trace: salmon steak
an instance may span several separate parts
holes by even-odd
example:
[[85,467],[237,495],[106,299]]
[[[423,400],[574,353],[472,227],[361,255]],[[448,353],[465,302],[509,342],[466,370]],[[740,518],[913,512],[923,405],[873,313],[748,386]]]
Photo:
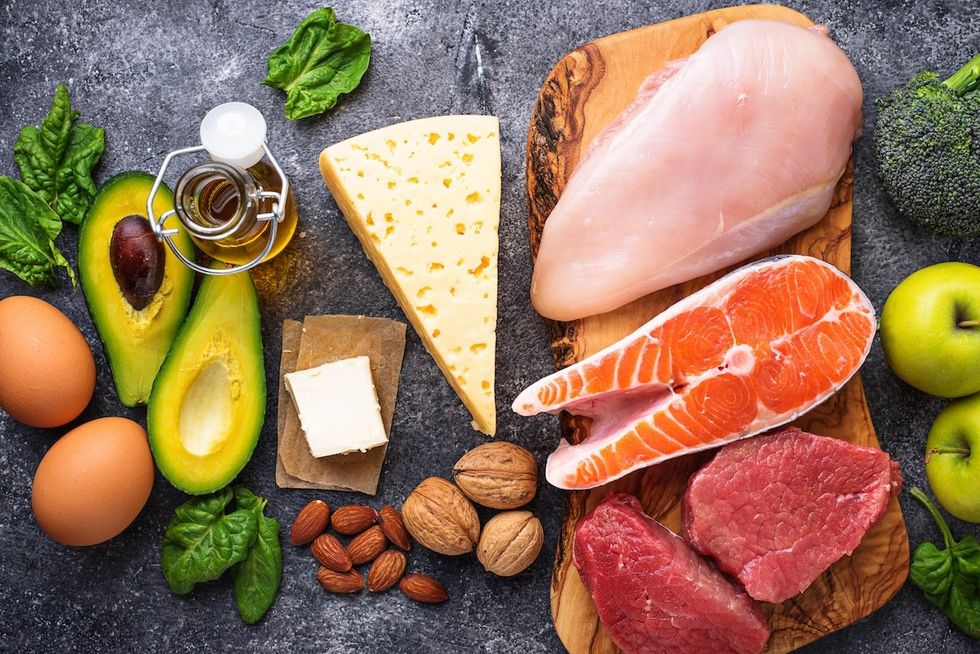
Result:
[[513,411],[525,416],[563,411],[591,419],[588,436],[575,446],[563,441],[547,460],[546,477],[551,484],[563,489],[587,489],[608,483],[633,471],[678,456],[718,446],[787,423],[830,397],[856,373],[868,354],[876,328],[875,308],[857,285],[834,266],[809,256],[790,255],[770,258],[743,266],[677,303],[617,343],[528,387],[514,400]]

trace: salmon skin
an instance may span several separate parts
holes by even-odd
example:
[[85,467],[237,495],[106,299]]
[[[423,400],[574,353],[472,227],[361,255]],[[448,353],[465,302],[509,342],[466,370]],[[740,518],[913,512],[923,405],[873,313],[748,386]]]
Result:
[[672,458],[753,435],[791,421],[828,398],[855,374],[869,352],[876,327],[875,310],[866,296],[850,278],[828,263],[801,254],[769,258],[742,267],[670,307],[621,341],[528,387],[514,400],[513,411],[526,416],[564,411],[592,419],[589,436],[579,445],[562,442],[548,460],[546,474],[549,483],[564,489],[588,489],[607,483],[636,470]]

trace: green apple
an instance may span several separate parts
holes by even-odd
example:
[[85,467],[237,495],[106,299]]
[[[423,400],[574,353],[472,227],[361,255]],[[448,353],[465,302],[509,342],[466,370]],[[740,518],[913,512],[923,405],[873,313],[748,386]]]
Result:
[[896,287],[885,302],[880,321],[882,344],[887,361],[898,377],[924,392],[943,397],[962,397],[980,391],[980,267],[965,263],[947,262],[920,269],[909,276]]
[[929,433],[926,444],[926,473],[934,494],[938,500],[949,513],[963,520],[975,523],[980,522],[980,393],[952,402],[939,413]]

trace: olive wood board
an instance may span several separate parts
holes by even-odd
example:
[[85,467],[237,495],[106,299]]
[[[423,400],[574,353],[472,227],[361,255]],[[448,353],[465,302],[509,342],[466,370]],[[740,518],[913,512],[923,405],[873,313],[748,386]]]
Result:
[[[806,16],[789,9],[768,5],[750,5],[716,10],[605,37],[583,45],[562,58],[546,78],[532,113],[528,137],[527,174],[531,252],[536,255],[543,226],[581,155],[600,130],[633,100],[643,79],[669,61],[683,58],[695,52],[706,39],[731,22],[743,19],[773,19],[805,26],[814,24]],[[846,626],[878,609],[895,594],[907,578],[909,562],[908,536],[899,502],[893,498],[883,519],[868,533],[857,550],[831,567],[803,593],[781,604],[761,604],[772,633],[765,652],[788,652]],[[574,526],[607,492],[620,491],[636,494],[649,514],[677,532],[680,527],[680,504],[688,477],[712,456],[710,452],[683,456],[637,472],[594,490],[571,492],[566,495],[551,584],[552,618],[561,641],[571,654],[605,654],[619,651],[601,626],[593,603],[571,562]],[[728,269],[649,295],[612,312],[571,322],[549,322],[551,348],[556,369],[575,363],[627,335],[667,307],[732,270]],[[818,257],[850,273],[853,168],[850,163],[837,187],[831,208],[819,223],[759,258],[780,253],[800,253]],[[860,444],[879,447],[860,380],[856,375],[840,392],[795,422],[802,429]],[[562,436],[575,443],[583,440],[586,425],[564,413],[560,420]]]

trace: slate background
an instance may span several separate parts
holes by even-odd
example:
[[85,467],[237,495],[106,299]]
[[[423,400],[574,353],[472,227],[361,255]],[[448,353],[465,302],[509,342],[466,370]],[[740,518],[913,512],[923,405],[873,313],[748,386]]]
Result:
[[[291,123],[282,116],[283,93],[261,86],[267,56],[317,4],[312,2],[150,1],[131,2],[2,0],[0,12],[0,174],[16,174],[11,150],[19,128],[43,118],[57,82],[66,82],[84,121],[106,128],[108,146],[96,181],[128,169],[156,170],[166,151],[195,143],[198,121],[209,108],[224,101],[245,100],[261,109],[269,121],[269,143],[295,184],[301,209],[300,233],[283,255],[256,271],[270,389],[276,388],[281,320],[323,313],[360,313],[404,319],[343,220],[319,178],[315,156],[327,145],[364,131],[416,117],[459,112],[493,113],[501,117],[503,157],[497,380],[500,438],[523,443],[543,459],[558,439],[554,418],[520,419],[505,409],[518,390],[551,370],[544,324],[526,301],[530,275],[524,179],[525,135],[538,85],[563,53],[592,38],[725,5],[718,2],[583,0],[564,2],[454,2],[446,0],[336,1],[339,18],[369,31],[375,42],[372,64],[361,87],[324,116]],[[30,513],[30,485],[37,463],[56,438],[69,429],[33,430],[0,417],[0,602],[0,651],[100,651],[561,652],[550,621],[548,594],[550,567],[561,507],[560,493],[544,484],[531,507],[546,525],[545,552],[528,572],[508,581],[485,574],[475,559],[439,557],[414,548],[410,566],[446,581],[452,600],[439,608],[416,605],[397,594],[328,597],[314,581],[315,566],[307,552],[284,545],[284,578],[278,601],[261,625],[241,624],[228,582],[207,583],[185,599],[168,592],[158,564],[159,539],[174,507],[186,498],[159,476],[146,509],[124,535],[88,550],[63,548],[43,536]],[[870,99],[926,67],[948,75],[980,47],[980,15],[973,0],[906,2],[815,1],[786,3],[829,25],[832,35],[854,61]],[[376,504],[401,501],[420,479],[430,475],[448,475],[457,457],[483,439],[468,428],[469,418],[411,329],[389,456]],[[980,262],[979,240],[955,241],[919,232],[894,213],[873,174],[869,137],[857,143],[854,218],[854,277],[879,309],[890,290],[906,275],[927,264],[949,260]],[[869,618],[808,647],[807,652],[968,652],[976,647],[908,584],[893,601]],[[924,396],[898,381],[887,369],[877,342],[862,372],[882,446],[901,462],[908,484],[924,484],[922,457],[924,437],[943,401]],[[95,398],[78,422],[106,415],[144,416],[121,407],[82,295],[63,281],[56,289],[32,289],[0,270],[0,295],[37,294],[66,312],[83,329],[95,353],[99,374]],[[261,442],[240,480],[270,500],[269,511],[287,525],[300,507],[316,496],[335,505],[362,498],[305,491],[280,491],[274,486],[275,390],[271,391]],[[940,537],[921,508],[902,493],[912,544]],[[76,228],[67,226],[59,244],[74,264]],[[953,521],[954,533],[980,535],[977,527]],[[874,118],[873,103],[865,101],[866,129]]]

